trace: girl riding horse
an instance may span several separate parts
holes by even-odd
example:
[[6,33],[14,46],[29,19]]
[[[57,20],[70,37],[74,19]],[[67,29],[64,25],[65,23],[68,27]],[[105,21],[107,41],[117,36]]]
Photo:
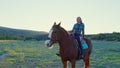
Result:
[[[65,29],[60,26],[60,23],[57,25],[55,22],[49,33],[48,38],[45,42],[45,43],[47,47],[51,47],[54,43],[58,43],[59,45],[59,50],[60,48],[59,52],[60,50],[60,55],[64,68],[67,68],[67,61],[70,61],[72,65],[72,68],[75,68],[76,60],[76,59],[78,56],[78,50],[75,45],[73,40],[69,34]],[[86,43],[88,44],[88,48],[84,50],[83,54],[84,52],[83,62],[84,60],[84,68],[90,68],[90,56],[92,48],[92,45],[90,40],[89,39],[85,39]]]

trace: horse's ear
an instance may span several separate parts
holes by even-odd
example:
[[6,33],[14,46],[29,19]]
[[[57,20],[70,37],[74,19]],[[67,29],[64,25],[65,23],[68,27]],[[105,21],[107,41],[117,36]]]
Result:
[[59,27],[61,25],[61,21],[58,25]]
[[54,22],[54,25],[56,25],[56,22]]

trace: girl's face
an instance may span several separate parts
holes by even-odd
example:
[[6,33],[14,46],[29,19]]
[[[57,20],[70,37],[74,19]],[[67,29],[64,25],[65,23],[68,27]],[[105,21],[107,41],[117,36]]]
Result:
[[77,23],[81,23],[81,18],[79,17],[77,17]]

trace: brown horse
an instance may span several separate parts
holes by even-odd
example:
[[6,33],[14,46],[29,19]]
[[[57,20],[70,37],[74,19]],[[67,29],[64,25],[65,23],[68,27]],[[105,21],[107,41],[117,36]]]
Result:
[[[78,56],[78,50],[75,45],[73,41],[73,40],[70,35],[65,29],[60,26],[60,22],[58,25],[55,23],[54,24],[50,31],[48,36],[48,40],[46,40],[45,44],[49,47],[51,47],[54,43],[58,43],[60,48],[60,55],[62,62],[64,66],[64,68],[67,68],[67,61],[70,61],[72,65],[72,68],[75,68],[76,60],[76,59]],[[84,59],[83,57],[84,63],[84,68],[90,68],[90,56],[92,48],[91,41],[87,39],[85,39],[85,40],[88,45],[88,49],[85,49],[84,52]]]

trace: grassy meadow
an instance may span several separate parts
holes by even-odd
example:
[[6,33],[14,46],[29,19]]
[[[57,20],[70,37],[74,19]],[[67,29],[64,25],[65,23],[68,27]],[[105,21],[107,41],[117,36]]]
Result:
[[[1,40],[0,43],[0,68],[62,68],[62,64],[60,59],[61,58],[55,55],[58,51],[58,46],[56,43],[53,48],[54,49],[49,49],[44,45],[44,41],[21,41],[17,40],[16,42],[16,40],[8,41],[9,40],[5,41]],[[91,56],[91,68],[119,68],[120,66],[120,42],[112,41],[92,41],[93,45],[93,48]],[[77,61],[76,68],[83,68],[83,61],[81,60],[79,61]],[[70,67],[70,63],[68,63],[69,65]]]

